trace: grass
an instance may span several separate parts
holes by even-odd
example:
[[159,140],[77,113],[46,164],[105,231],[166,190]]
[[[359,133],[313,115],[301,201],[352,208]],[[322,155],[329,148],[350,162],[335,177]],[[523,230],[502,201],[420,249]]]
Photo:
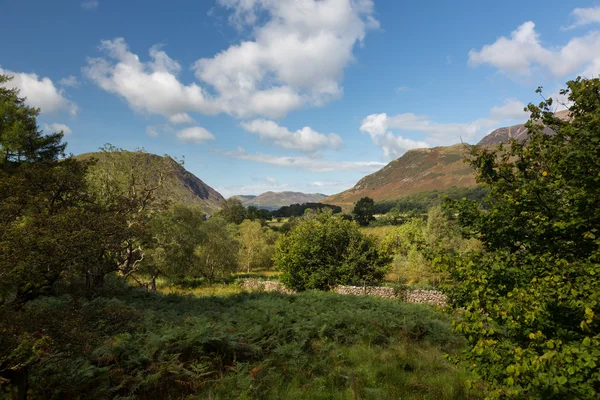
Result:
[[386,236],[395,229],[397,228],[397,226],[393,226],[389,225],[390,226],[368,227],[362,227],[360,228],[361,232],[365,234],[372,235],[378,238],[378,240],[382,240]]
[[[323,292],[306,292],[289,295],[274,293],[246,293],[235,282],[186,289],[165,285],[156,293],[107,282],[104,295],[93,299],[74,298],[69,295],[38,299],[30,304],[35,327],[51,335],[58,348],[55,356],[51,348],[47,349],[49,359],[61,360],[60,368],[43,363],[30,369],[32,398],[79,398],[178,399],[191,398],[214,399],[479,399],[484,395],[479,391],[467,391],[468,374],[446,360],[443,354],[457,354],[465,342],[450,327],[449,317],[427,306],[365,296],[347,296]],[[92,315],[95,324],[87,322]],[[77,331],[65,327],[78,326]]]

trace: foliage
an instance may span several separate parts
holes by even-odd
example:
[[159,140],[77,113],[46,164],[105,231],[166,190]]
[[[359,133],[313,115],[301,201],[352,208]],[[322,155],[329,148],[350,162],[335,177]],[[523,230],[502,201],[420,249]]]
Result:
[[[457,213],[464,235],[480,237],[486,251],[443,260],[450,280],[448,289],[455,306],[465,309],[462,320],[455,328],[469,338],[470,348],[463,356],[494,389],[496,397],[548,399],[597,399],[600,392],[600,252],[598,234],[600,223],[600,95],[600,79],[587,80],[579,79],[567,83],[568,89],[564,91],[572,103],[569,120],[560,120],[551,112],[552,100],[544,101],[538,106],[530,104],[531,120],[526,124],[531,136],[527,142],[511,141],[508,147],[495,152],[473,148],[471,165],[476,171],[478,181],[490,189],[486,202],[489,211],[467,200],[452,204]],[[544,125],[553,131],[554,135],[546,135],[541,131]]]
[[[400,398],[415,399],[446,398],[450,399],[479,398],[477,392],[466,390],[465,380],[469,377],[443,360],[442,351],[453,352],[461,345],[461,338],[452,332],[447,318],[428,307],[380,299],[311,292],[290,296],[275,294],[240,294],[222,298],[158,294],[125,288],[108,279],[106,297],[79,299],[65,295],[41,298],[29,304],[17,322],[38,345],[37,352],[30,357],[30,394],[32,398],[56,399],[63,398],[204,398],[224,399],[237,398],[360,398],[371,399]],[[3,340],[14,336],[2,335]]]
[[271,212],[267,210],[263,209],[258,209],[257,207],[253,206],[248,206],[246,209],[246,218],[253,221],[256,220],[260,220],[261,222],[271,220],[272,218]]
[[460,200],[463,198],[481,203],[488,192],[488,189],[481,185],[473,187],[455,187],[445,190],[437,190],[425,191],[391,201],[379,201],[375,203],[374,210],[375,214],[385,214],[390,212],[394,209],[403,214],[411,212],[420,213],[427,213],[432,207],[441,205],[446,198],[453,200]]
[[367,226],[370,222],[374,220],[374,200],[368,197],[363,197],[356,203],[352,213],[353,216],[360,226]]
[[204,277],[210,284],[216,280],[227,277],[237,269],[238,259],[239,244],[235,237],[231,227],[227,225],[226,221],[218,217],[213,217],[204,223],[205,235],[204,240],[197,245],[194,251],[194,255],[196,262],[192,265],[188,275],[194,277]]
[[236,198],[229,198],[231,199],[224,200],[221,204],[221,208],[217,214],[220,217],[229,223],[237,224],[241,224],[243,220],[247,217],[245,208],[240,200]]
[[[38,128],[36,119],[41,110],[25,105],[25,98],[19,97],[19,92],[17,88],[12,89],[0,86],[0,170],[7,172],[24,163],[43,162],[55,162],[63,154],[67,143],[62,143],[63,132],[44,134]],[[0,74],[0,84],[5,84],[13,78]]]
[[289,232],[278,239],[274,256],[275,266],[283,272],[281,279],[284,284],[296,290],[317,289],[326,290],[338,284],[357,282],[376,282],[381,280],[385,273],[385,264],[389,260],[378,251],[374,238],[362,234],[356,224],[330,213],[318,213],[298,221]]
[[280,218],[299,217],[304,215],[306,210],[309,209],[317,211],[321,210],[330,209],[334,214],[341,213],[342,210],[341,207],[333,205],[320,203],[309,203],[298,204],[294,204],[287,206],[281,207],[280,209],[270,212],[274,218]]
[[272,259],[275,243],[277,239],[277,233],[268,228],[264,227],[257,221],[244,220],[239,226],[240,238],[240,252],[239,257],[240,267],[248,272],[255,269],[269,269],[273,264]]

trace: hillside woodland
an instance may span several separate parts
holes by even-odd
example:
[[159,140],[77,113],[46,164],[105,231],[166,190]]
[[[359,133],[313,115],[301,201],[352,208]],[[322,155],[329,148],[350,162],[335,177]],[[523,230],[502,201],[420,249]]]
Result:
[[[286,208],[294,214],[273,222],[270,211],[244,206],[239,198],[224,200],[170,157],[104,146],[99,152],[70,158],[62,133],[43,133],[36,122],[40,110],[27,106],[16,89],[0,89],[0,398],[87,399],[232,399],[597,399],[600,392],[600,232],[600,79],[569,81],[563,94],[570,98],[569,118],[556,117],[551,100],[527,107],[531,114],[526,137],[513,138],[495,148],[472,146],[411,151],[379,175],[370,175],[347,201],[349,213],[319,204]],[[386,285],[399,293],[410,288],[441,289],[450,301],[444,309],[392,299],[335,294],[331,291],[338,285]],[[280,280],[287,293],[248,292],[242,289],[245,278]],[[414,197],[397,196],[408,178],[423,182],[423,173],[443,165],[453,171],[415,187]],[[386,178],[375,199],[365,195],[378,176]],[[480,186],[469,189],[459,188],[467,180]],[[0,83],[11,82],[0,74]]]

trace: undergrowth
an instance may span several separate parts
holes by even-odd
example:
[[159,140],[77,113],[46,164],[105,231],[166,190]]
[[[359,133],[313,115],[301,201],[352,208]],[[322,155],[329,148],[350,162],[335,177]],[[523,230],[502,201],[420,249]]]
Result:
[[308,292],[291,295],[271,293],[242,293],[225,296],[199,297],[191,295],[155,293],[122,287],[99,298],[89,300],[67,296],[39,299],[29,304],[27,314],[38,333],[47,337],[45,349],[29,372],[32,398],[63,399],[77,398],[164,399],[191,398],[216,399],[479,399],[478,393],[467,391],[465,382],[469,377],[444,359],[443,353],[456,353],[463,342],[451,329],[447,317],[426,306],[368,297],[339,295],[332,293]]

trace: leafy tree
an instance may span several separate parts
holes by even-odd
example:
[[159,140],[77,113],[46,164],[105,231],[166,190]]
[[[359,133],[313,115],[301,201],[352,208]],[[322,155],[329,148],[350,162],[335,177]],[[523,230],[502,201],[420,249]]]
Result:
[[41,110],[25,105],[25,98],[19,97],[19,89],[3,87],[13,78],[0,74],[0,170],[7,172],[13,168],[24,163],[39,162],[54,162],[63,154],[67,143],[62,143],[63,133],[61,132],[44,135],[38,128],[36,119]]
[[204,228],[205,214],[198,206],[177,204],[164,211],[154,214],[149,222],[152,239],[151,245],[146,251],[146,256],[142,264],[142,271],[150,276],[152,289],[156,290],[156,278],[161,275],[171,279],[181,279],[188,275],[196,260],[194,254],[196,247],[206,239],[207,232]]
[[162,157],[146,153],[143,149],[129,152],[106,143],[98,156],[92,159],[93,165],[87,175],[89,188],[98,205],[108,213],[113,213],[121,216],[123,237],[120,246],[113,246],[104,256],[113,260],[99,267],[94,273],[96,279],[95,286],[101,286],[105,275],[116,272],[125,277],[135,274],[140,268],[145,255],[145,251],[151,240],[151,233],[147,223],[150,216],[154,213],[165,209],[169,204],[156,194],[162,188],[167,177],[175,171],[176,161],[167,156]]
[[370,222],[374,220],[374,200],[368,197],[364,197],[359,200],[356,204],[352,212],[355,220],[362,226],[367,226]]
[[[469,200],[452,204],[465,235],[482,239],[485,251],[446,259],[446,269],[450,279],[448,290],[456,307],[464,308],[463,318],[455,327],[468,338],[471,346],[462,356],[494,388],[496,397],[546,399],[597,399],[600,393],[600,244],[598,229],[600,220],[600,79],[585,80],[579,78],[567,83],[568,89],[563,91],[572,103],[568,120],[561,120],[552,113],[552,99],[544,101],[537,106],[530,104],[531,120],[526,124],[531,136],[525,143],[511,141],[507,147],[494,151],[474,148],[470,164],[476,171],[478,182],[491,190],[485,202],[488,210]],[[552,136],[543,133],[544,125],[553,130]]]
[[245,220],[239,225],[240,237],[240,253],[239,257],[240,265],[243,268],[249,273],[251,269],[262,268],[268,269],[273,264],[271,259],[277,234],[270,229],[261,226],[260,222],[256,221]]
[[376,282],[382,280],[384,276],[388,259],[379,252],[373,238],[363,235],[356,224],[330,213],[319,213],[296,222],[290,232],[280,237],[277,242],[274,258],[275,266],[283,272],[281,279],[285,285],[296,290],[317,289],[326,290],[336,285],[361,282]]
[[206,235],[203,241],[195,247],[194,254],[196,261],[191,268],[192,276],[199,276],[203,277],[210,283],[216,282],[215,280],[227,277],[236,270],[238,262],[237,257],[239,249],[239,244],[235,239],[231,229],[227,226],[226,221],[218,217],[212,217],[204,225]]
[[222,218],[227,222],[240,225],[246,217],[246,210],[239,199],[235,198],[229,198],[231,199],[224,200],[221,204],[221,209],[216,215]]

